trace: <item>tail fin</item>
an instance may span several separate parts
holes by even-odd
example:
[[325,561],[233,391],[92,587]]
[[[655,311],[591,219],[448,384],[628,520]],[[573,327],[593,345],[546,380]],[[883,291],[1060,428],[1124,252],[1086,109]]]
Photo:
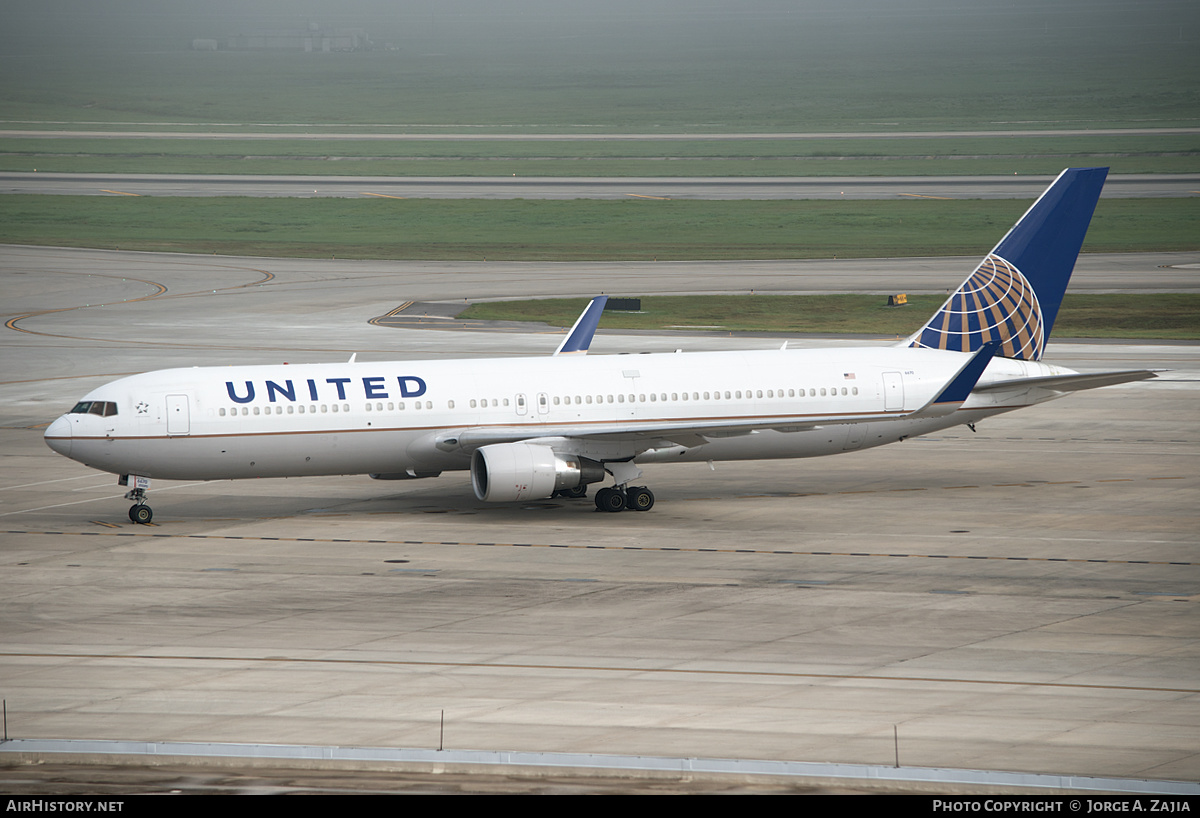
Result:
[[1109,168],[1077,168],[1064,170],[968,278],[919,332],[906,341],[907,346],[974,352],[990,340],[1002,343],[997,356],[1023,360],[1040,360],[1085,236]]

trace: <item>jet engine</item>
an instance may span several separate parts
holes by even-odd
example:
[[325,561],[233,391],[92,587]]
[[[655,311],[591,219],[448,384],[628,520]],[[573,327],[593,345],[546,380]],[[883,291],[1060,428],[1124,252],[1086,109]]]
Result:
[[556,491],[571,489],[604,480],[605,474],[602,463],[576,455],[565,455],[554,452],[549,446],[520,442],[484,446],[473,453],[471,464],[472,485],[477,499],[492,502],[550,498]]

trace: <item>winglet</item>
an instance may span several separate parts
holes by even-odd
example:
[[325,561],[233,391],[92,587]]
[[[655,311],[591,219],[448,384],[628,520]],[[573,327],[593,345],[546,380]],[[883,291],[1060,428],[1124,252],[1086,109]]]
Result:
[[586,354],[596,330],[609,296],[598,296],[593,299],[581,314],[567,336],[553,354],[557,356],[561,354]]
[[984,344],[946,385],[939,394],[916,414],[921,417],[940,416],[956,411],[970,395],[986,368],[1001,346],[1000,341],[989,341]]

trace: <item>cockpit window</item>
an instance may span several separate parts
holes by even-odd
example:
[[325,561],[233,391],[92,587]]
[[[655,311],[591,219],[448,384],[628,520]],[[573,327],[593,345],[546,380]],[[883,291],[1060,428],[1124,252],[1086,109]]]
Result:
[[107,417],[117,415],[117,406],[115,402],[97,401],[81,401],[70,410],[69,414],[90,414]]

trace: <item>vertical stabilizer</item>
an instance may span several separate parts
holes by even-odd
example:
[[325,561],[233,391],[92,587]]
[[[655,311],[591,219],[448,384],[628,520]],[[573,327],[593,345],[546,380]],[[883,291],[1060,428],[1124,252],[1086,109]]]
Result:
[[1043,353],[1108,171],[1106,167],[1065,169],[968,278],[920,331],[905,342],[910,346],[973,352],[992,340],[1000,342],[999,357],[1039,361]]

